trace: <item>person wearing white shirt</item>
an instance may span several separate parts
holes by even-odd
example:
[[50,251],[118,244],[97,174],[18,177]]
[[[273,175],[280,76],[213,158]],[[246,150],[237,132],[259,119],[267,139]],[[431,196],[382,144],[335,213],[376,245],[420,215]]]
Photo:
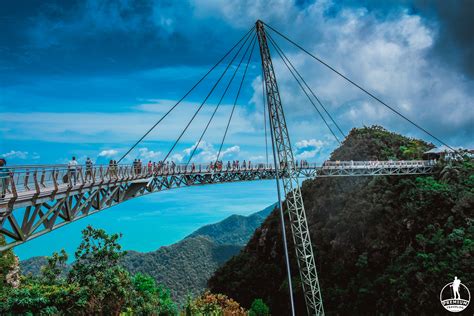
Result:
[[70,177],[74,184],[75,186],[76,182],[76,178],[77,179],[76,175],[76,171],[78,164],[77,160],[76,160],[75,156],[73,156],[71,161],[69,161],[68,166],[68,170]]

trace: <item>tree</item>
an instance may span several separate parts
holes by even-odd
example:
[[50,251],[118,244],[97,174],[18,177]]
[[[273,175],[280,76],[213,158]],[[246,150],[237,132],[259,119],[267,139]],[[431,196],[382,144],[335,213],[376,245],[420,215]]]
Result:
[[249,316],[266,316],[270,315],[270,311],[268,306],[266,305],[262,299],[255,299],[253,302],[249,311]]
[[[5,251],[0,253],[0,291],[6,290],[7,288],[16,287],[19,285],[17,278],[14,278],[16,274],[15,271],[18,266],[18,258],[16,257],[11,249]],[[3,235],[0,235],[0,246],[6,245],[5,239]]]
[[186,315],[199,316],[214,316],[229,315],[242,316],[247,315],[245,309],[240,306],[240,304],[225,295],[221,294],[214,294],[208,291],[199,297],[194,300],[188,300],[187,305],[185,308]]
[[132,282],[135,292],[131,304],[133,312],[137,314],[152,315],[177,315],[178,313],[176,305],[171,298],[169,290],[157,285],[155,280],[151,276],[137,272],[132,278]]
[[63,248],[59,253],[53,253],[52,257],[47,257],[47,264],[41,268],[41,278],[44,284],[56,284],[64,282],[64,278],[61,277],[65,271],[66,265],[68,259],[68,255]]
[[85,289],[88,295],[86,308],[84,312],[87,314],[99,314],[118,315],[125,307],[130,305],[130,296],[133,290],[130,274],[118,264],[124,254],[117,240],[122,236],[118,234],[108,235],[103,229],[97,229],[90,226],[82,231],[83,239],[74,255],[76,260],[74,263],[68,277],[70,282],[78,283],[80,287]]

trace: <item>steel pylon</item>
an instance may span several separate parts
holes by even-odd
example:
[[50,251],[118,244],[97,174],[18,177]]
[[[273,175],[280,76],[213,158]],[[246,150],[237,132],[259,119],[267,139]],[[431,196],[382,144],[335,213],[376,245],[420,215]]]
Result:
[[298,264],[307,309],[309,315],[324,315],[323,305],[313,249],[300,187],[290,140],[280,96],[275,74],[268,46],[263,21],[256,21],[256,29],[259,42],[262,66],[264,73],[267,98],[268,112],[274,142],[273,153],[277,157],[280,168],[281,179],[286,197],[286,202],[290,223]]

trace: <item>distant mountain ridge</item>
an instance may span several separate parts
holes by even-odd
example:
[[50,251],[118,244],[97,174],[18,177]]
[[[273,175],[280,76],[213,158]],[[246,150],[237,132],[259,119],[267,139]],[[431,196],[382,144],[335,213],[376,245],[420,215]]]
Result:
[[[273,209],[275,205],[271,205],[263,210],[246,216],[238,215],[232,215],[219,222],[203,226],[180,241],[169,246],[164,246],[154,251],[142,253],[132,250],[128,251],[122,262],[123,266],[132,273],[140,272],[149,274],[161,284],[170,289],[173,297],[182,303],[187,294],[197,294],[206,288],[207,281],[217,268],[238,253]],[[27,274],[39,275],[42,266],[46,264],[46,257],[33,257],[20,262],[22,273]]]
[[185,239],[203,235],[218,244],[224,244],[245,245],[255,230],[271,212],[275,206],[274,204],[262,210],[247,216],[237,215],[232,215],[217,223],[213,224],[205,225],[186,237]]

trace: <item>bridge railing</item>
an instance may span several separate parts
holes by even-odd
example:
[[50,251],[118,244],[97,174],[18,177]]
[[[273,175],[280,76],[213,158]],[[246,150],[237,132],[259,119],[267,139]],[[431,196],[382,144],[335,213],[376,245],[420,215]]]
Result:
[[56,165],[26,165],[7,167],[0,167],[0,198],[10,194],[16,197],[19,192],[29,191],[38,193],[47,188],[56,190],[60,187],[67,186],[71,187],[100,184],[122,181],[128,181],[156,176],[167,176],[189,174],[206,174],[220,172],[236,172],[266,170],[273,170],[273,165],[269,164],[253,164],[245,167],[241,166],[216,166],[209,164],[191,164],[187,165],[183,164],[143,165],[118,164],[89,166],[85,165],[70,166],[62,164]]
[[356,169],[361,168],[365,169],[382,168],[400,168],[419,167],[434,166],[437,162],[434,160],[415,160],[393,161],[378,161],[328,161],[324,162],[320,168],[325,169],[350,168]]
[[[189,174],[210,174],[226,172],[237,172],[275,170],[272,164],[257,163],[250,166],[246,164],[234,165],[194,164],[155,164],[150,165],[123,164],[95,165],[91,166],[83,165],[69,166],[64,164],[52,165],[27,165],[7,167],[0,167],[0,198],[10,195],[16,197],[19,192],[29,192],[33,195],[46,190],[57,190],[61,187],[81,187],[99,184],[107,184],[122,181],[129,181],[157,176],[167,176]],[[409,161],[326,161],[322,165],[314,163],[300,162],[295,168],[300,170],[369,169],[383,168],[387,169],[400,168],[412,168],[432,166],[437,162],[433,160],[411,160]]]

